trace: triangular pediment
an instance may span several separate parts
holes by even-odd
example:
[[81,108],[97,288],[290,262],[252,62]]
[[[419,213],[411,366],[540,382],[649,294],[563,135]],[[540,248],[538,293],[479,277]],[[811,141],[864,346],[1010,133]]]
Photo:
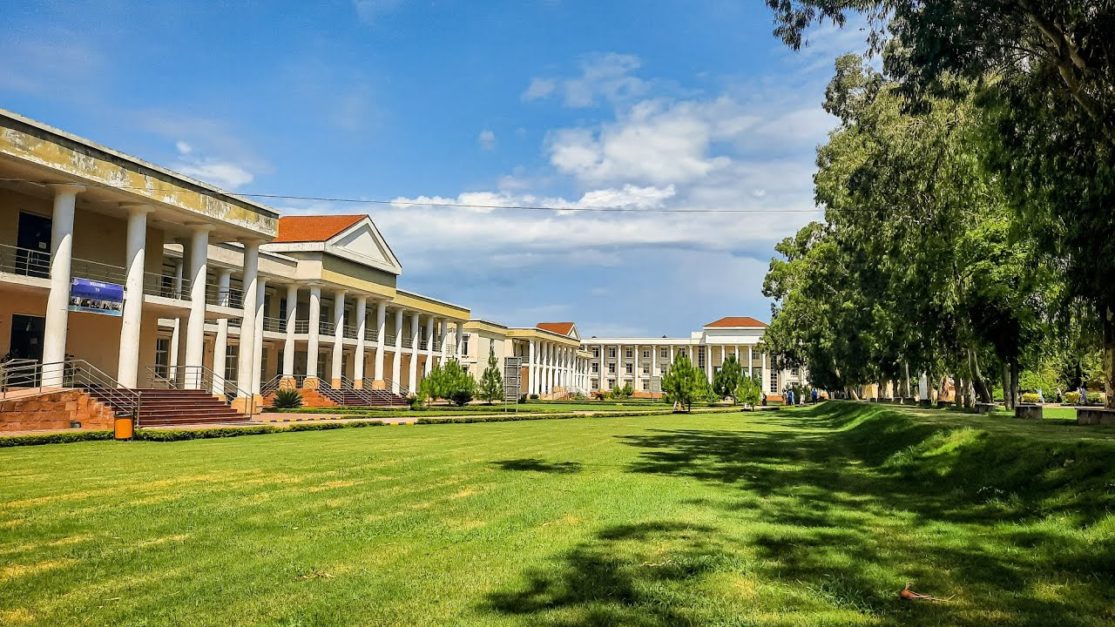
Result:
[[399,275],[402,270],[401,265],[379,230],[370,218],[366,217],[360,221],[329,239],[326,243],[326,249],[329,253],[380,268]]

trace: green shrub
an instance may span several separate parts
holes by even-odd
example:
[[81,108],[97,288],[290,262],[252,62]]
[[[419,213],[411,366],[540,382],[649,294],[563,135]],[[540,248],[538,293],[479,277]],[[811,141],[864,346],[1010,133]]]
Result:
[[32,434],[4,437],[0,437],[0,447],[27,446],[101,440],[111,440],[114,436],[113,431],[84,431],[77,430],[70,432],[64,432],[40,434]]
[[538,394],[536,393],[534,393],[529,395],[530,400],[537,400],[540,398]]
[[428,407],[428,397],[425,392],[421,390],[409,400],[410,409],[414,411],[425,411]]
[[1080,392],[1066,392],[1063,397],[1065,403],[1073,405],[1076,405],[1080,403]]
[[297,390],[288,388],[278,390],[275,395],[273,405],[277,409],[291,409],[301,407],[302,403],[302,396]]
[[459,407],[466,405],[473,399],[473,391],[468,387],[462,387],[453,391],[450,396],[450,400]]
[[1099,392],[1087,392],[1087,403],[1090,405],[1099,405],[1104,403],[1104,395]]
[[1021,397],[1022,403],[1027,404],[1037,404],[1040,398],[1037,393],[1031,393],[1023,393]]

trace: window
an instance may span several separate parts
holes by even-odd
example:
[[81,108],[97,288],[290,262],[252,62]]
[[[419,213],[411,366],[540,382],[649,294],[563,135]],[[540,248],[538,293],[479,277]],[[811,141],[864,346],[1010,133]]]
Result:
[[226,381],[235,381],[237,376],[238,360],[238,345],[228,344],[226,348],[226,357],[224,377]]
[[625,364],[625,373],[631,375],[629,374],[633,374],[633,364],[627,363],[629,364]]
[[599,358],[600,356],[600,351],[599,347],[594,346],[593,348],[592,346],[592,354],[593,358]]
[[614,363],[609,363],[608,366],[608,373],[611,374],[615,374],[616,370],[616,367]]
[[705,347],[699,347],[697,351],[697,357],[698,367],[703,369],[705,366],[705,358],[706,356],[705,351]]
[[643,359],[649,359],[651,356],[651,351],[649,350],[644,350],[642,354]]
[[633,349],[629,348],[625,350],[625,357],[628,358],[632,358],[633,356]]
[[599,364],[597,363],[592,363],[591,366],[591,372],[594,373],[598,373],[599,371]]
[[795,369],[791,369],[790,373],[792,377],[797,377],[799,376],[799,372],[797,368],[793,368]]
[[461,355],[467,357],[469,354],[469,346],[470,334],[462,334],[462,350]]
[[649,375],[650,373],[650,368],[647,366],[643,366],[642,370],[642,374],[645,375]]
[[155,364],[155,372],[160,377],[166,377],[168,373],[170,340],[167,338],[158,338],[156,341]]
[[611,359],[616,357],[616,350],[613,346],[613,348],[609,348],[608,355]]
[[664,377],[667,374],[669,367],[668,365],[662,365],[660,368],[661,373]]
[[769,389],[774,390],[778,390],[777,379],[777,371],[771,370],[769,377],[770,381],[769,382]]
[[664,348],[660,349],[660,358],[663,359],[668,359],[669,357],[669,349],[667,348]]
[[599,389],[599,379],[595,378],[591,379],[591,388],[595,389]]

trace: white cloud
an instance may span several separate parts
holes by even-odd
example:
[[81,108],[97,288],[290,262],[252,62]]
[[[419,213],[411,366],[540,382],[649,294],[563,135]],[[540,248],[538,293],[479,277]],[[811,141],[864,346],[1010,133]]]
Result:
[[190,162],[184,162],[173,165],[174,169],[186,175],[228,190],[234,190],[253,181],[254,175],[242,167],[234,163],[212,159],[203,159]]
[[526,102],[543,99],[560,92],[564,105],[573,108],[586,108],[595,106],[601,102],[616,104],[626,102],[643,95],[648,91],[651,84],[631,74],[641,67],[641,60],[635,55],[608,52],[585,55],[580,62],[580,75],[564,79],[545,77],[534,77],[520,98]]
[[497,140],[495,133],[490,129],[484,129],[478,134],[477,141],[481,149],[489,151],[495,148]]
[[188,143],[182,140],[178,140],[175,144],[176,149],[180,155],[187,155],[192,152],[192,146]]
[[370,25],[375,23],[380,17],[397,9],[402,4],[402,0],[353,0],[353,5],[357,15],[362,22]]
[[526,90],[521,94],[521,99],[527,102],[546,98],[554,92],[557,86],[556,81],[552,79],[540,78],[537,77],[532,79]]

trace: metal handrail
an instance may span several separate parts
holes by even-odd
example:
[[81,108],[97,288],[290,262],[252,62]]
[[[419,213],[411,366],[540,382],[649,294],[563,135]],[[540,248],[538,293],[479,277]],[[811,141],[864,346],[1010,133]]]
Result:
[[378,329],[368,327],[365,330],[365,341],[373,342],[377,341],[378,337]]
[[35,397],[65,389],[81,389],[113,408],[116,416],[130,416],[137,419],[141,403],[141,392],[122,386],[119,382],[85,360],[71,358],[60,362],[40,363],[34,360],[11,360],[0,364],[0,399],[7,399],[12,391],[21,391],[20,398]]
[[409,336],[404,336],[401,343],[403,348],[413,348],[413,339]]
[[321,320],[319,323],[319,333],[331,336],[334,333],[335,327],[334,323],[330,321]]
[[295,323],[294,330],[296,334],[309,334],[309,321],[305,319],[296,319]]
[[186,301],[190,301],[190,279],[186,277],[178,277],[161,273],[144,272],[143,281],[143,290],[144,294]]
[[71,276],[109,283],[122,284],[126,282],[126,272],[125,267],[83,259],[74,257],[71,262]]
[[263,330],[271,332],[283,332],[285,328],[285,321],[279,318],[269,317],[263,317]]
[[[385,378],[382,380],[385,385],[383,390],[374,390],[374,383],[375,379],[369,378],[364,378],[362,381],[363,389],[369,392],[380,391],[392,393],[393,380]],[[410,389],[400,383],[398,395],[406,398],[410,393]]]
[[0,272],[39,278],[49,278],[51,254],[47,251],[42,251],[15,246],[5,245],[0,245]]
[[242,291],[232,287],[221,288],[219,284],[214,284],[210,283],[206,285],[206,300],[207,304],[233,308],[242,308]]
[[183,389],[208,390],[215,394],[219,394],[224,397],[226,403],[231,403],[236,398],[241,397],[249,399],[248,404],[248,416],[255,415],[255,395],[238,386],[237,382],[230,381],[205,366],[186,366],[178,365],[169,376],[159,374],[157,366],[147,366],[146,370],[152,382],[167,389]]
[[345,324],[343,327],[343,338],[356,339],[358,336],[358,330],[355,324]]
[[261,396],[266,396],[271,393],[277,391],[280,383],[285,377],[281,374],[277,374],[269,380],[261,385],[260,392]]

